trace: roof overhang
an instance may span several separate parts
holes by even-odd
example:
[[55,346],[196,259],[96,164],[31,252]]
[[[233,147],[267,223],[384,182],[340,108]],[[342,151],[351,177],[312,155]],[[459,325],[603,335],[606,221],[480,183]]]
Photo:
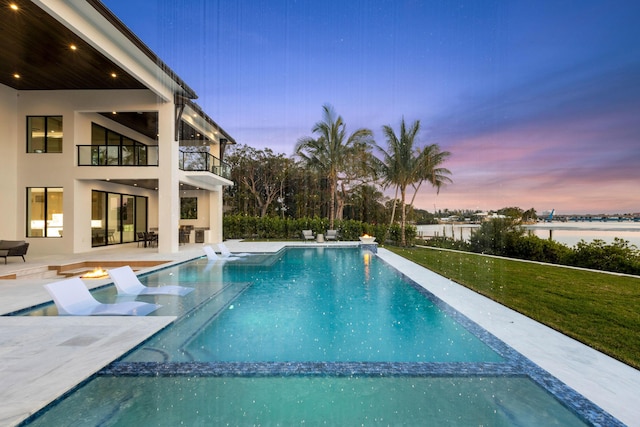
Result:
[[18,90],[112,89],[149,89],[166,102],[173,102],[176,93],[188,99],[197,99],[196,93],[184,82],[128,28],[98,0],[81,0],[66,2],[55,0],[14,0],[17,9],[12,9],[6,1],[0,5],[0,36],[4,42],[0,46],[0,83]]
[[[211,141],[220,142],[223,140],[228,144],[234,144],[237,142],[212,119],[196,104],[188,100],[185,100],[185,106],[182,117],[182,123],[201,135],[202,137]],[[186,132],[182,132],[184,137],[188,139],[189,135]]]
[[[185,109],[177,130],[181,140],[199,139],[222,144],[236,144],[235,140],[214,121],[192,100],[197,98],[197,94],[99,0],[77,0],[71,1],[49,0],[15,0],[0,3],[0,38],[4,41],[0,45],[0,84],[19,90],[80,90],[149,89],[163,101],[183,104]],[[104,115],[153,139],[157,136],[157,112],[119,112],[115,115],[104,111]],[[11,3],[18,9],[11,9]]]

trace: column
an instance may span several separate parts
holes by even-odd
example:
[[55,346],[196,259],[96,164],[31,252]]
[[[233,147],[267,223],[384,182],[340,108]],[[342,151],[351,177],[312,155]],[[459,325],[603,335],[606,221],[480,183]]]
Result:
[[179,192],[178,163],[179,141],[175,141],[175,111],[173,102],[159,104],[158,128],[159,134],[159,163],[158,170],[159,174],[158,197],[158,232],[159,236],[158,253],[177,253],[179,248],[178,236],[179,218]]
[[223,190],[223,186],[217,186],[217,191],[211,191],[209,194],[209,224],[210,230],[209,235],[211,241],[208,243],[215,243],[222,242],[223,238],[223,202],[222,198]]

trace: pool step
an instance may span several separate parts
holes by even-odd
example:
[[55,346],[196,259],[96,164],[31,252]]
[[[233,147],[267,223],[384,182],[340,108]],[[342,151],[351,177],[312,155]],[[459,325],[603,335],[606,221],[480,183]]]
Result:
[[12,279],[16,280],[33,279],[49,279],[56,278],[63,279],[82,275],[94,270],[94,268],[85,267],[81,268],[66,268],[63,266],[38,266],[36,267],[32,267],[19,270],[4,276],[0,276],[0,279]]
[[138,270],[145,267],[153,267],[170,261],[102,261],[83,261],[62,265],[43,265],[27,267],[0,276],[0,280],[41,279],[59,278],[60,279],[83,275],[97,268],[101,268],[106,269],[126,265],[130,265],[134,271]]
[[0,275],[0,279],[45,279],[58,277],[58,270],[53,270],[48,266],[38,266],[36,267],[30,267],[19,270],[7,275],[1,276]]

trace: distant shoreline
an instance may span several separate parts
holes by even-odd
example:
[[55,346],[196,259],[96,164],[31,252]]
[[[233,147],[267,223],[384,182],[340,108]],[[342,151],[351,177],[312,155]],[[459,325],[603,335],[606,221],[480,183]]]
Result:
[[[525,229],[544,239],[550,238],[571,247],[576,245],[581,239],[589,243],[596,239],[602,240],[609,244],[613,242],[615,238],[621,238],[640,248],[640,223],[632,222],[548,222],[522,225]],[[442,224],[422,225],[417,225],[418,236],[425,237],[445,236],[451,238],[468,240],[472,229],[479,227],[479,224],[459,223],[440,223]]]

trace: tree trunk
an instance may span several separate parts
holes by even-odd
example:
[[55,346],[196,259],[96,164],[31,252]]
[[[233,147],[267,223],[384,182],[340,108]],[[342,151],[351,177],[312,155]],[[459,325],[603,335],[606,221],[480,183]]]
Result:
[[391,227],[392,227],[395,217],[396,204],[398,191],[399,187],[397,186],[396,185],[396,190],[394,195],[392,211],[389,225],[385,234],[383,241],[386,242]]
[[401,191],[401,245],[402,247],[406,247],[406,239],[405,235],[406,223],[406,213],[405,204],[406,188],[402,186]]
[[330,179],[330,199],[329,218],[330,222],[329,227],[330,229],[334,229],[335,211],[335,205],[336,205],[335,201],[336,197],[335,198],[336,188],[336,182],[333,176]]

